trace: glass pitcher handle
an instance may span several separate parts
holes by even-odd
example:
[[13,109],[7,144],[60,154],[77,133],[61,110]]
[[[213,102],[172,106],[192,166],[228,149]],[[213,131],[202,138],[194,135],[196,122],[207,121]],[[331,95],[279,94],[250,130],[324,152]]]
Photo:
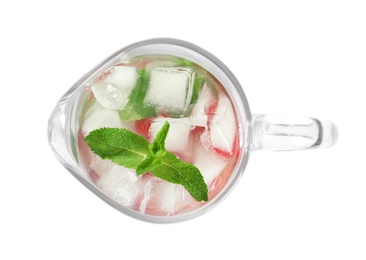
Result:
[[305,117],[293,116],[258,115],[256,115],[255,113],[252,117],[251,127],[252,131],[251,150],[266,150],[275,151],[298,150],[321,147],[330,147],[336,143],[338,136],[338,131],[336,126],[331,121]]

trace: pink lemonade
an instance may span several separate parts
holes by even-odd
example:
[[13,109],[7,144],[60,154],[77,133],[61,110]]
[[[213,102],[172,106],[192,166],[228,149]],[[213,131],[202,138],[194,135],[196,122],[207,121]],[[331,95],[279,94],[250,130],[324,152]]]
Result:
[[91,151],[84,139],[91,131],[104,127],[113,128],[125,128],[146,138],[149,142],[153,141],[158,131],[166,121],[171,125],[165,143],[166,150],[176,155],[181,160],[192,164],[199,169],[209,190],[209,201],[213,199],[225,186],[235,166],[240,152],[239,145],[239,131],[234,107],[230,98],[222,85],[206,70],[194,63],[177,57],[161,55],[157,56],[148,55],[136,58],[124,63],[114,65],[102,73],[91,85],[86,87],[85,95],[83,99],[79,122],[80,128],[78,134],[78,156],[90,179],[103,193],[123,206],[144,214],[160,216],[169,216],[185,213],[198,208],[207,202],[196,202],[183,186],[167,182],[148,173],[137,176],[135,171],[102,159]]

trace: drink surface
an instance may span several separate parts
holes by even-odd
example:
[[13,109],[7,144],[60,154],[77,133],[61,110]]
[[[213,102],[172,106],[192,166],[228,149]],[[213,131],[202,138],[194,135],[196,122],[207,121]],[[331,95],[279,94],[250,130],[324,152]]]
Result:
[[238,126],[234,107],[224,88],[211,74],[201,67],[189,61],[171,56],[158,56],[143,56],[113,66],[102,73],[90,86],[86,86],[85,96],[81,105],[79,122],[80,128],[78,132],[78,156],[90,179],[103,193],[122,205],[144,214],[163,216],[169,216],[188,212],[201,206],[206,202],[199,202],[192,198],[183,186],[167,182],[148,173],[137,176],[135,171],[102,159],[91,151],[84,139],[91,131],[105,127],[127,129],[146,138],[151,143],[166,120],[171,125],[165,143],[166,150],[171,152],[183,161],[193,164],[199,169],[209,190],[209,202],[225,187],[235,166],[239,153],[239,141]]

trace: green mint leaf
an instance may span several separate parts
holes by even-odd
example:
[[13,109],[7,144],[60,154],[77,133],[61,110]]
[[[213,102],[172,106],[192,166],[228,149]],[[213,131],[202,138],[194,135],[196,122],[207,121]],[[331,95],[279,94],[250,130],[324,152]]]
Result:
[[203,82],[203,78],[197,77],[196,77],[194,81],[194,85],[192,91],[192,96],[190,104],[192,104],[196,103],[198,98],[201,87]]
[[195,64],[191,61],[186,59],[180,58],[178,58],[177,61],[179,65],[189,67],[194,67],[193,65]]
[[98,155],[103,159],[108,159],[117,164],[124,166],[128,168],[135,169],[141,164],[150,153],[148,146],[149,146],[149,142],[144,138],[126,129],[114,128],[101,128],[88,133],[90,134],[84,138],[86,142],[94,153]]
[[136,174],[139,175],[149,172],[155,168],[156,167],[160,165],[161,165],[162,162],[161,162],[160,158],[154,158],[153,156],[148,156],[137,168],[136,170]]
[[133,121],[143,119],[144,117],[135,110],[135,106],[131,100],[131,98],[127,104],[126,104],[124,108],[118,111],[121,121],[124,122]]
[[149,147],[151,153],[156,156],[160,156],[164,155],[166,151],[165,146],[165,142],[169,129],[170,126],[167,120],[157,134],[153,142]]
[[165,123],[159,131],[156,136],[152,144],[149,145],[149,147],[150,155],[137,167],[136,171],[137,175],[139,175],[150,171],[154,168],[159,165],[161,165],[161,161],[160,158],[166,154],[165,143],[165,142],[169,129],[170,126],[168,122],[165,122]]
[[191,195],[194,198],[198,201],[208,201],[208,190],[202,175],[198,169],[194,165],[184,162],[179,159],[173,154],[169,152],[165,152],[167,153],[161,158],[161,164],[156,166],[152,169],[150,171],[153,175],[166,181],[184,186]]
[[151,168],[153,161],[154,163],[154,156],[150,155],[148,155],[138,166],[136,169],[136,173],[137,175],[141,175],[142,174],[150,171],[152,167]]
[[156,114],[154,107],[145,106],[144,101],[143,103],[148,88],[149,82],[149,77],[148,72],[144,69],[140,69],[138,72],[138,77],[137,82],[135,87],[130,94],[129,99],[125,107],[119,110],[119,116],[122,122],[128,121],[132,121],[141,119],[155,116]]
[[150,171],[154,176],[175,184],[179,184],[185,187],[190,194],[198,201],[208,201],[208,190],[200,171],[193,165],[182,161],[173,154],[165,150],[165,142],[169,129],[169,124],[167,121],[160,130],[152,144],[151,144],[143,137],[125,129],[115,128],[102,128],[92,131],[85,139],[92,151],[103,159],[108,159],[119,165],[136,170],[137,176]]

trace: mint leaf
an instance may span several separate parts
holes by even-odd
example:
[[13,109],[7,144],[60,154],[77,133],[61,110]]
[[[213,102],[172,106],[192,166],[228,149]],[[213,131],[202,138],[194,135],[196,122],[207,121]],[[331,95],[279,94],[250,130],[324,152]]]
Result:
[[131,100],[130,98],[130,101],[126,104],[124,108],[118,111],[119,115],[120,118],[122,122],[133,121],[143,119],[144,117],[135,110],[135,106]]
[[139,175],[149,172],[156,167],[162,164],[162,162],[160,158],[158,157],[149,156],[137,167],[136,172],[136,174]]
[[148,146],[150,153],[150,155],[137,167],[136,171],[137,175],[139,175],[152,170],[155,166],[161,165],[161,161],[160,158],[166,154],[165,144],[165,140],[167,136],[169,129],[170,126],[168,122],[165,122],[165,123],[159,131],[156,136],[153,142],[153,143]]
[[152,165],[154,161],[154,156],[149,155],[137,166],[136,170],[136,174],[139,175],[143,174],[150,171],[152,167]]
[[164,155],[166,151],[165,146],[165,140],[167,136],[169,129],[170,126],[167,120],[157,134],[153,142],[149,147],[151,153],[156,156],[160,156]]
[[161,165],[156,166],[152,169],[150,171],[153,175],[166,181],[184,186],[191,195],[194,198],[198,201],[208,201],[208,190],[203,178],[199,170],[194,166],[192,164],[186,163],[177,158],[175,155],[169,152],[165,152],[167,153],[161,158]]
[[177,61],[179,65],[189,67],[194,67],[194,63],[191,61],[186,59],[180,58],[179,57]]
[[143,103],[148,88],[149,82],[149,77],[148,73],[145,69],[141,69],[137,71],[138,77],[137,82],[135,87],[132,91],[129,97],[129,100],[125,106],[125,107],[118,111],[119,112],[119,116],[122,122],[127,121],[132,121],[141,119],[156,116],[155,107],[145,106],[144,101]]
[[192,91],[192,95],[190,104],[192,104],[196,103],[198,98],[201,87],[203,82],[203,78],[197,77],[196,77],[194,81],[194,83]]
[[103,159],[108,159],[115,163],[132,169],[136,169],[144,160],[150,153],[148,146],[149,146],[149,142],[144,138],[130,131],[125,129],[113,128],[101,128],[91,132],[88,136],[84,137],[86,142],[94,153],[98,155]]
[[165,150],[165,142],[169,129],[170,123],[166,122],[159,131],[152,145],[143,137],[125,129],[113,128],[102,128],[92,131],[85,139],[92,151],[103,159],[108,159],[119,165],[136,170],[137,176],[150,171],[154,176],[175,184],[179,184],[185,187],[190,194],[198,201],[208,201],[208,190],[200,171],[193,165],[182,161],[173,154]]

